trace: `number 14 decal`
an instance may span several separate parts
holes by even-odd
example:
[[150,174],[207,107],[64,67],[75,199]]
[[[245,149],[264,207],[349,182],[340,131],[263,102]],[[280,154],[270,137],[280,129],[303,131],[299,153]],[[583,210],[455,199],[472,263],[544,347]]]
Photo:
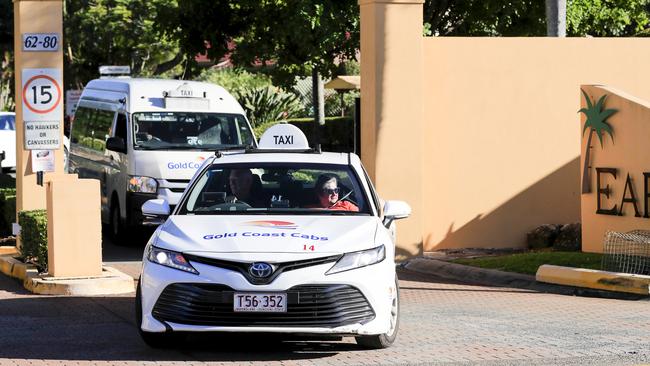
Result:
[[315,246],[313,245],[309,245],[305,244],[303,247],[303,251],[315,251]]

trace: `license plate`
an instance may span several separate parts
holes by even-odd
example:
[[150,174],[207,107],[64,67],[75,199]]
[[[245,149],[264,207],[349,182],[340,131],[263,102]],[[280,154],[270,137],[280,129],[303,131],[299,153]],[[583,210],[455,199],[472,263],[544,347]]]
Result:
[[234,293],[234,312],[287,312],[287,293]]

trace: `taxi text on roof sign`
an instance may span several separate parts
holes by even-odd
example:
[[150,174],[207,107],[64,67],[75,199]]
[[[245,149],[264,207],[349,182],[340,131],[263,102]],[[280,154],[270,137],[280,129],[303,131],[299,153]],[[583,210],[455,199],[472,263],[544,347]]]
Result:
[[266,130],[260,139],[259,148],[262,149],[274,149],[297,150],[306,150],[310,148],[307,138],[299,128],[293,125],[285,123],[281,123],[273,126]]

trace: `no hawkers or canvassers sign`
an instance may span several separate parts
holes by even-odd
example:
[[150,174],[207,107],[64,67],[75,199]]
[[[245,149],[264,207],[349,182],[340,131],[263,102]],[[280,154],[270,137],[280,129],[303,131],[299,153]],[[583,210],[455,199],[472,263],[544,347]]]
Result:
[[60,148],[61,132],[63,109],[62,79],[60,69],[46,68],[42,69],[22,69],[22,106],[24,125],[24,150],[52,150]]

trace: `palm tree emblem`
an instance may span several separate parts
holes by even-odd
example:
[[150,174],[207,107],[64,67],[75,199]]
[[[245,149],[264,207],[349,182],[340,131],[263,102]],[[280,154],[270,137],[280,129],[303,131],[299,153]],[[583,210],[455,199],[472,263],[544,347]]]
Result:
[[586,119],[583,130],[583,135],[589,129],[589,135],[586,147],[585,158],[583,170],[582,189],[583,194],[591,192],[591,182],[589,174],[589,167],[591,140],[595,131],[600,141],[601,148],[603,148],[603,138],[604,132],[608,133],[613,140],[613,129],[605,120],[618,111],[615,109],[603,109],[605,100],[608,95],[604,95],[594,104],[585,91],[581,89],[582,93],[586,100],[587,108],[581,108],[577,113],[583,113],[586,117]]

